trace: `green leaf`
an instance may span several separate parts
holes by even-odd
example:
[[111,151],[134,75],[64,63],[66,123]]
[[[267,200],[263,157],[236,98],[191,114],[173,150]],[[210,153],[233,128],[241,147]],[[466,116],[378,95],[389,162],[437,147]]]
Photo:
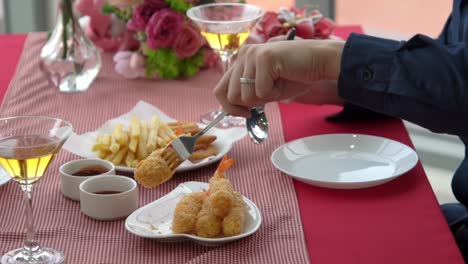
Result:
[[180,13],[181,13],[185,14],[189,8],[190,9],[192,6],[193,5],[182,0],[166,0],[166,2],[170,8]]
[[101,11],[104,14],[113,14],[120,9],[116,8],[118,7],[113,6],[108,3],[106,3],[102,6]]
[[200,68],[204,65],[204,58],[203,53],[204,52],[200,51],[195,55],[189,58],[182,60],[177,59],[175,52],[171,49],[167,48],[163,48],[155,50],[149,49],[148,48],[147,55],[145,64],[146,74],[148,77],[153,76],[155,72],[160,76],[165,79],[174,79],[182,77],[190,77],[194,75],[199,72]]

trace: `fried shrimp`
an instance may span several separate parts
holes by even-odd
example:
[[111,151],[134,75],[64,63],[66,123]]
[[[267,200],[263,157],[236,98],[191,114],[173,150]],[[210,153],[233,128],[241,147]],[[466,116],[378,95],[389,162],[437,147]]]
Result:
[[197,222],[198,215],[207,196],[207,192],[201,191],[203,192],[196,192],[185,195],[177,204],[174,213],[173,221],[172,225],[172,229],[174,233],[189,233],[193,231]]
[[193,233],[200,237],[209,238],[226,237],[238,235],[243,231],[245,225],[247,212],[247,206],[242,195],[234,191],[233,187],[225,174],[226,170],[233,165],[234,160],[230,159],[225,156],[218,167],[214,175],[209,182],[209,190],[190,194],[183,197],[177,204],[174,212],[172,229],[174,233]]
[[174,172],[169,167],[167,163],[161,156],[161,154],[165,149],[160,149],[153,152],[145,159],[140,161],[137,166],[135,170],[134,176],[138,183],[147,188],[151,188],[159,185],[169,180],[173,176]]
[[211,208],[211,204],[210,199],[206,199],[204,202],[202,207],[198,215],[198,219],[195,227],[197,236],[208,238],[212,238],[217,237],[222,233],[222,223],[223,219],[213,214]]
[[209,202],[210,200],[211,209],[214,215],[222,218],[226,216],[232,208],[234,201],[234,190],[232,185],[229,181],[227,177],[224,172],[230,167],[234,164],[234,160],[230,159],[225,156],[220,163],[213,177],[209,180],[210,191]]
[[234,203],[231,209],[227,215],[223,220],[222,224],[223,232],[223,236],[228,237],[238,235],[242,232],[245,224],[246,215],[247,211],[247,205],[242,197],[239,193],[235,193]]

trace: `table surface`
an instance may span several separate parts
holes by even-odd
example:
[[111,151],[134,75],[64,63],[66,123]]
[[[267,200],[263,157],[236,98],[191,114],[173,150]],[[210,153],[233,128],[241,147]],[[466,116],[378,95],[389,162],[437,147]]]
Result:
[[[355,190],[337,190],[318,188],[294,180],[295,188],[300,210],[303,228],[311,263],[464,263],[440,211],[438,204],[420,163],[414,169],[396,180],[374,188]],[[334,124],[323,120],[326,115],[339,111],[339,107],[329,106],[320,107],[296,104],[280,104],[280,108],[285,140],[289,141],[311,135],[329,133],[358,133],[376,135],[393,139],[413,147],[401,120],[396,119],[377,120],[372,122]],[[0,52],[2,59],[0,70],[0,98],[3,98],[18,62],[26,35],[1,35],[0,40]],[[336,34],[344,38],[352,31],[360,31],[359,27],[339,27]]]

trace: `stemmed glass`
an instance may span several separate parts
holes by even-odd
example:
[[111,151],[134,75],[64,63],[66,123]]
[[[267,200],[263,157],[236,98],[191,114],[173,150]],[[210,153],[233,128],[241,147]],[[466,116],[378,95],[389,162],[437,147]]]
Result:
[[13,180],[19,184],[24,193],[25,207],[26,235],[23,247],[9,252],[2,256],[1,263],[64,263],[64,253],[54,249],[41,247],[36,239],[35,234],[33,211],[32,206],[32,191],[33,187],[45,173],[49,165],[73,130],[72,125],[67,122],[57,118],[42,116],[15,116],[0,119],[0,164]]
[[[247,39],[251,31],[257,22],[263,15],[262,9],[253,5],[237,3],[215,3],[196,6],[191,8],[187,11],[187,15],[199,28],[201,32],[211,47],[219,56],[222,62],[223,70],[223,74],[227,71],[230,61]],[[226,128],[234,126],[245,126],[245,119],[240,117],[227,116],[218,124],[222,127]],[[201,122],[207,124],[213,120],[221,112],[217,110],[202,115]]]

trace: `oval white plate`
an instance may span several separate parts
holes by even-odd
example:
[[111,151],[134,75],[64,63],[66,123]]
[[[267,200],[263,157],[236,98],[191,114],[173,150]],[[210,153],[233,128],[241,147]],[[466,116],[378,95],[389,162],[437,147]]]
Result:
[[[176,173],[188,171],[197,169],[214,163],[222,159],[223,156],[227,154],[230,150],[232,146],[232,141],[227,139],[219,133],[215,133],[210,131],[207,134],[217,135],[217,139],[212,144],[218,148],[218,154],[215,156],[208,157],[196,163],[193,163],[188,160],[184,162],[176,169]],[[116,170],[120,171],[133,173],[136,169],[123,166],[115,166]]]
[[411,148],[399,142],[381,137],[355,134],[327,134],[297,139],[281,146],[273,152],[271,159],[275,167],[294,178],[305,183],[322,187],[340,189],[352,189],[372,187],[388,182],[407,172],[415,166],[418,160],[416,152]]
[[247,204],[248,210],[244,232],[237,236],[218,238],[204,238],[193,235],[185,234],[174,234],[171,229],[173,214],[177,203],[183,195],[190,193],[208,189],[209,187],[208,183],[191,181],[193,182],[186,182],[181,184],[172,191],[163,197],[137,210],[127,217],[125,224],[125,228],[130,232],[141,237],[155,239],[164,242],[174,242],[190,240],[203,245],[212,246],[220,245],[237,240],[250,235],[257,231],[261,225],[262,219],[260,212],[256,205],[244,196],[244,200]]

